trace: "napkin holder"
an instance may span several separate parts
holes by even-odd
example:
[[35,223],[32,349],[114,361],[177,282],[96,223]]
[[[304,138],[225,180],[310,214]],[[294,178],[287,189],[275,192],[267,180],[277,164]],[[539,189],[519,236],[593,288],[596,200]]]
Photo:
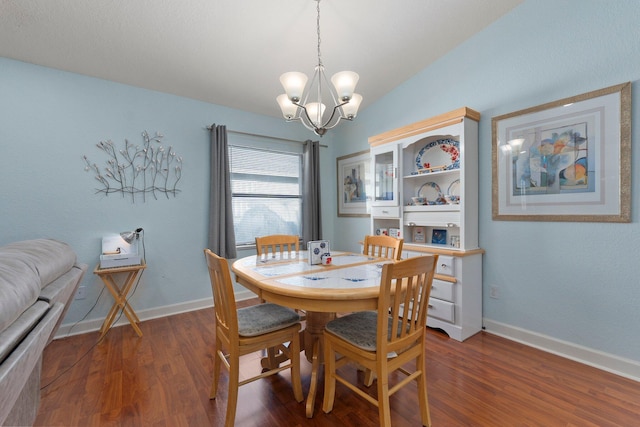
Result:
[[309,241],[307,245],[309,259],[308,260],[310,265],[322,264],[322,254],[330,254],[330,244],[328,240],[320,240],[318,241]]

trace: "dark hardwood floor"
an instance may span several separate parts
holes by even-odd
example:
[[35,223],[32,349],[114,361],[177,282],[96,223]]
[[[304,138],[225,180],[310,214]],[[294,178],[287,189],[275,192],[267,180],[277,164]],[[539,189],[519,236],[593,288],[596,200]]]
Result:
[[[223,372],[217,400],[208,399],[212,376],[214,347],[213,308],[144,322],[140,325],[144,335],[140,339],[129,325],[115,328],[97,345],[98,332],[60,339],[51,343],[44,352],[41,403],[35,426],[222,426],[226,404],[227,374]],[[611,374],[485,333],[480,333],[461,344],[439,332],[429,330],[426,346],[429,399],[433,426],[640,426],[640,383]],[[295,402],[286,372],[240,387],[236,424],[240,426],[378,426],[377,409],[338,383],[334,409],[329,415],[322,412],[322,380],[318,393],[314,418],[306,419],[304,404]],[[404,387],[391,398],[393,426],[420,426],[415,385]],[[259,355],[243,357],[242,369],[247,373],[259,370]],[[303,390],[306,396],[309,385],[310,364],[303,358]],[[363,373],[347,367],[360,377]]]

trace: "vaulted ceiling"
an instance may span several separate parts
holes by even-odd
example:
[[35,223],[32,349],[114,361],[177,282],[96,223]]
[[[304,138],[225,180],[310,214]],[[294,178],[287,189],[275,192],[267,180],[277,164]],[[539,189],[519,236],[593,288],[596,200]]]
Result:
[[[257,113],[281,117],[275,99],[283,90],[279,82],[279,75],[287,71],[302,71],[310,76],[317,61],[316,4],[313,0],[22,0],[0,0],[0,56]],[[320,4],[322,58],[328,74],[347,69],[358,72],[360,79],[357,90],[364,98],[361,110],[520,4],[524,0],[322,0]]]

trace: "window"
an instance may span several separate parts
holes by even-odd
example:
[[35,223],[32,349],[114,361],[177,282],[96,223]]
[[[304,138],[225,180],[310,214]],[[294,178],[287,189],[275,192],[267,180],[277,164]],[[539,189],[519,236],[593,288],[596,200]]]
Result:
[[255,245],[255,237],[272,234],[294,234],[301,235],[302,207],[302,154],[298,152],[230,145],[229,147],[232,201],[236,246]]

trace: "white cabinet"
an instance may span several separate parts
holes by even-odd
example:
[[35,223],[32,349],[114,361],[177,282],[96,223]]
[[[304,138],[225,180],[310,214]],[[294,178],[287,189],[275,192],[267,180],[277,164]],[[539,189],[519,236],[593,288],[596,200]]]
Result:
[[478,123],[481,114],[465,107],[369,138],[374,176],[374,199],[372,203],[371,234],[388,232],[388,228],[398,228],[404,241],[403,257],[418,256],[425,253],[437,253],[440,257],[430,303],[428,326],[443,329],[453,338],[461,341],[480,331],[482,326],[482,250],[478,245]]

